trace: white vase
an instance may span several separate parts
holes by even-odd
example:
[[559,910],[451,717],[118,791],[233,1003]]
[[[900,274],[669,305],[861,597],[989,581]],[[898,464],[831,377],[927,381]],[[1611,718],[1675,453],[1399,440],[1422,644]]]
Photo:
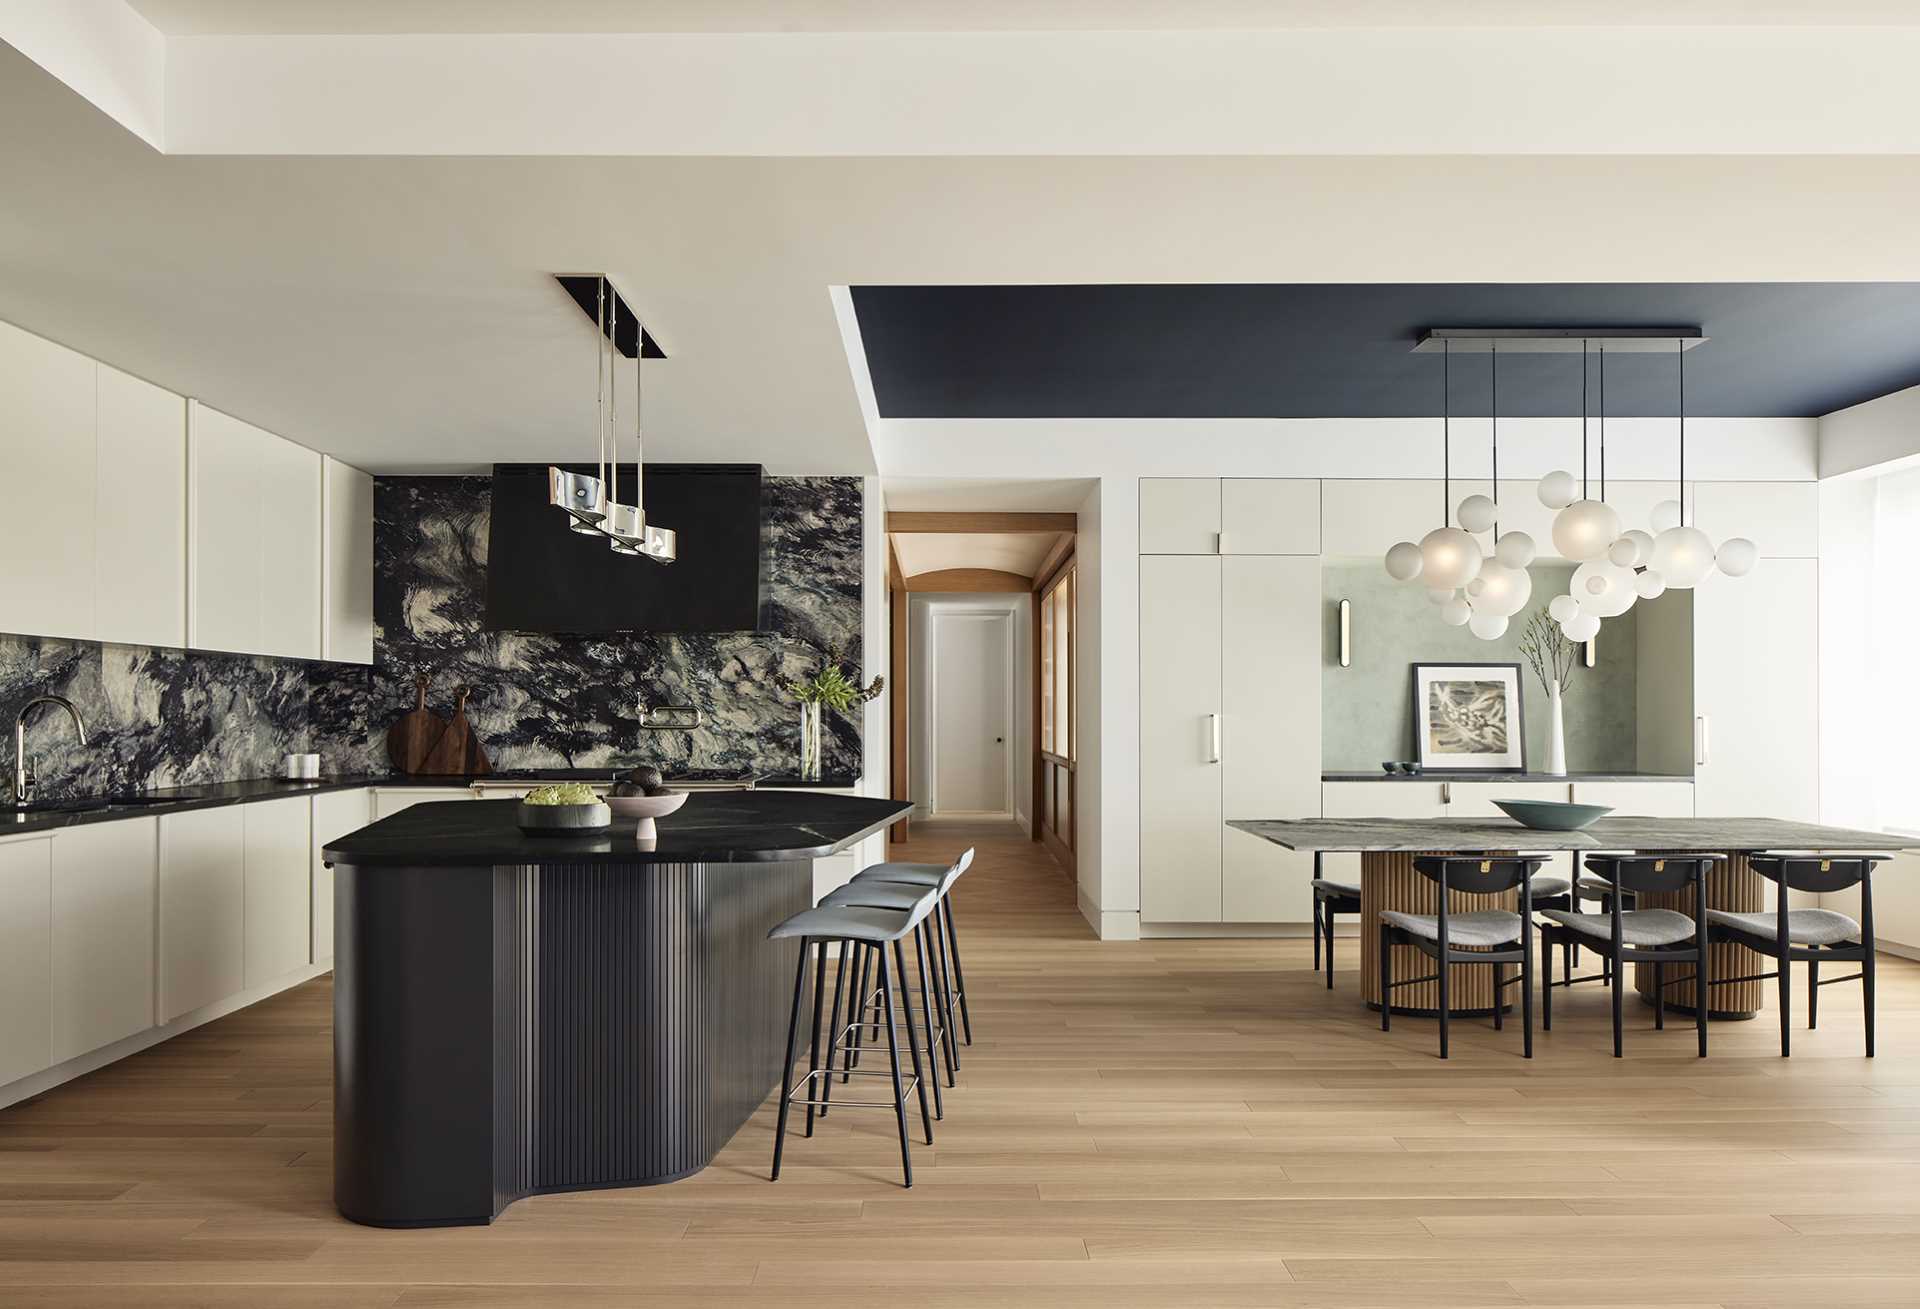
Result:
[[1545,771],[1548,775],[1563,776],[1567,773],[1563,708],[1561,689],[1557,681],[1548,684],[1548,705],[1549,723],[1548,756]]

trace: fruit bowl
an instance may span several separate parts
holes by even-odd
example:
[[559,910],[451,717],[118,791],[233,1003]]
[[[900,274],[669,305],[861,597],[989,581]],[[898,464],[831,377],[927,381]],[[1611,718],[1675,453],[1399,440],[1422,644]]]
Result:
[[657,836],[656,818],[668,815],[679,809],[686,802],[689,792],[674,791],[661,795],[632,795],[622,796],[608,795],[606,805],[615,817],[637,819],[636,839],[644,840]]
[[1613,810],[1610,806],[1534,800],[1493,800],[1495,805],[1524,827],[1544,831],[1580,831]]
[[603,803],[577,804],[530,804],[523,801],[517,806],[516,821],[521,830],[528,835],[579,836],[604,833],[610,825],[612,816],[607,805]]

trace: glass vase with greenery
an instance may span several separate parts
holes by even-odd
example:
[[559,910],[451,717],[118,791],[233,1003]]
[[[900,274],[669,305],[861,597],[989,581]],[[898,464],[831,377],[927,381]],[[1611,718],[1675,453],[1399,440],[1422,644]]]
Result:
[[843,714],[877,697],[884,688],[884,678],[876,676],[864,689],[842,667],[842,652],[830,649],[824,656],[818,669],[804,680],[795,680],[782,674],[776,677],[776,683],[799,702],[801,714],[801,747],[800,780],[817,781],[821,779],[824,749],[824,710],[830,709]]

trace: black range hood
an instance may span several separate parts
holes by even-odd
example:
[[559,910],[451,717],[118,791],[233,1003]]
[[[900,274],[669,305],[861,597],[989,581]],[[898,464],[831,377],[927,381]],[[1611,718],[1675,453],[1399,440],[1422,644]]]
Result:
[[[567,513],[548,503],[548,464],[499,464],[494,467],[488,558],[486,625],[491,630],[588,634],[623,632],[725,632],[766,630],[766,553],[762,523],[762,466],[741,464],[646,464],[643,505],[649,521],[678,532],[678,561],[666,563],[612,553],[606,537],[569,531]],[[633,485],[633,465],[619,467],[622,490]],[[560,465],[590,475],[594,465]]]

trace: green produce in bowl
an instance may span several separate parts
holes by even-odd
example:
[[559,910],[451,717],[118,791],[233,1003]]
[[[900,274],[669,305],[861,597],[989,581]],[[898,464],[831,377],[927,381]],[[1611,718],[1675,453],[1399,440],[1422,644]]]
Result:
[[522,803],[534,806],[584,805],[599,803],[599,797],[589,785],[582,783],[565,783],[538,787],[528,792]]

